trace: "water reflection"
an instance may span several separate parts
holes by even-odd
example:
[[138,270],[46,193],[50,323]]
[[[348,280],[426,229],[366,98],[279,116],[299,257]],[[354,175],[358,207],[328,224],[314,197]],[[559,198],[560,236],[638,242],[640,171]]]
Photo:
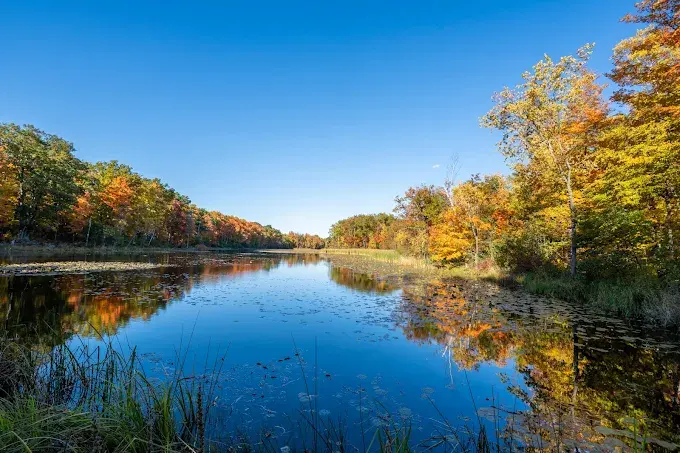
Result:
[[[571,442],[575,445],[595,447],[603,444],[613,447],[633,446],[634,433],[646,432],[644,440],[657,446],[670,447],[658,438],[679,442],[680,412],[680,362],[676,345],[654,341],[635,328],[614,320],[605,320],[597,316],[585,317],[578,312],[558,314],[543,300],[516,293],[469,289],[465,292],[456,285],[435,284],[415,293],[407,291],[400,324],[408,338],[420,342],[434,342],[442,347],[445,357],[461,369],[471,370],[490,363],[501,367],[510,362],[522,373],[527,391],[510,382],[507,388],[532,410],[530,416],[517,417],[512,408],[480,412],[515,420],[507,428],[522,431],[534,443],[538,442],[558,448],[550,439]],[[542,315],[526,316],[527,305]]]
[[[30,337],[34,344],[53,345],[63,341],[75,334],[83,336],[97,336],[114,335],[133,319],[148,320],[157,312],[164,309],[172,301],[181,299],[190,293],[197,285],[212,284],[258,272],[268,272],[279,267],[315,266],[324,260],[317,255],[233,255],[198,257],[194,254],[178,255],[163,254],[154,257],[155,261],[174,266],[142,272],[109,272],[84,275],[38,276],[20,276],[0,278],[0,313],[4,313],[3,320],[4,330],[19,337]],[[355,274],[348,269],[331,267],[328,274],[335,283],[362,292],[379,294],[393,292],[396,288],[386,282],[376,280],[361,274]],[[122,259],[118,255],[110,259]]]
[[[116,334],[134,320],[149,320],[202,286],[218,287],[221,282],[246,282],[233,290],[240,302],[253,310],[249,318],[239,306],[230,309],[242,319],[225,318],[216,328],[223,331],[227,321],[247,340],[251,352],[266,357],[273,345],[288,341],[289,328],[269,344],[259,333],[276,325],[323,326],[309,335],[334,334],[341,351],[354,345],[356,354],[366,349],[357,342],[362,341],[386,355],[372,356],[368,362],[401,378],[407,367],[397,360],[415,360],[400,343],[396,349],[389,343],[407,340],[411,344],[429,345],[440,350],[452,380],[463,371],[473,382],[484,369],[492,368],[503,393],[513,395],[517,405],[499,405],[493,398],[477,407],[481,416],[503,417],[515,434],[521,433],[535,445],[537,441],[556,449],[550,442],[559,437],[596,450],[595,444],[611,447],[632,445],[631,433],[645,431],[649,441],[664,440],[679,443],[680,411],[680,360],[676,343],[663,343],[668,333],[623,323],[547,300],[480,284],[464,285],[436,282],[403,289],[403,297],[396,292],[397,287],[339,267],[318,268],[323,283],[303,281],[304,288],[299,288],[298,273],[289,273],[274,285],[260,279],[260,294],[247,293],[252,286],[243,278],[278,270],[326,267],[321,257],[313,255],[186,255],[165,255],[152,258],[172,266],[141,272],[113,272],[85,275],[0,278],[0,306],[4,331],[38,348],[47,348],[74,335],[89,337]],[[379,377],[370,382],[374,391],[402,395]],[[338,288],[353,289],[332,294],[333,299],[314,304],[330,291],[328,279]],[[228,286],[211,295],[211,303],[227,294]],[[350,356],[345,367],[359,363],[367,358]],[[294,296],[282,301],[280,292],[287,287]],[[285,362],[292,377],[299,369],[292,362]],[[394,309],[377,301],[396,299]],[[283,380],[283,369],[275,380],[268,380],[270,386]],[[378,305],[395,314],[376,314]],[[515,371],[520,381],[506,377],[509,370]],[[245,382],[253,376],[251,370],[243,374]],[[394,329],[403,331],[403,337],[397,337]],[[532,412],[518,412],[527,406]],[[328,378],[327,386],[336,382]]]
[[379,294],[384,294],[393,292],[397,290],[396,286],[386,281],[376,279],[368,275],[355,273],[351,269],[332,266],[329,270],[329,275],[331,280],[340,285],[351,288],[359,292]]

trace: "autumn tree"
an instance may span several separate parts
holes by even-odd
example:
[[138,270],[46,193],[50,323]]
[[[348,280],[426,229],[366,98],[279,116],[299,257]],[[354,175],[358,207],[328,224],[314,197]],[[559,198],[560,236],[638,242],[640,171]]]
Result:
[[16,172],[14,166],[10,161],[4,149],[0,146],[0,228],[9,229],[13,225],[18,193],[18,182],[16,178]]
[[618,85],[612,100],[623,106],[622,111],[611,119],[612,127],[604,134],[598,162],[601,171],[593,185],[593,193],[604,216],[615,218],[626,227],[620,229],[626,236],[625,252],[645,262],[650,256],[657,262],[673,263],[677,256],[680,216],[680,0],[644,0],[637,4],[637,13],[624,17],[625,22],[645,24],[646,28],[638,31],[635,36],[625,39],[615,47],[613,56],[614,68],[608,76]]
[[444,187],[422,185],[409,188],[403,196],[396,197],[394,212],[398,217],[399,222],[394,223],[394,241],[397,248],[409,254],[425,257],[428,253],[430,232],[434,225],[439,222],[441,216],[446,210],[449,204]]
[[409,188],[403,196],[398,196],[394,199],[396,204],[394,211],[397,215],[410,221],[423,223],[429,228],[436,222],[447,206],[447,199],[444,189],[440,187],[421,185],[423,186]]
[[451,201],[452,205],[442,216],[441,220],[432,228],[430,250],[435,261],[458,261],[470,255],[473,256],[475,267],[479,264],[480,254],[491,252],[493,240],[506,228],[508,219],[508,202],[509,194],[507,183],[501,175],[483,176],[475,175],[469,180],[456,186],[451,186]]
[[431,232],[429,249],[432,259],[437,262],[444,263],[452,263],[461,262],[465,260],[474,244],[474,239],[470,230],[463,220],[454,209],[450,209],[442,213],[441,222],[434,226]]
[[170,211],[170,204],[174,195],[159,179],[141,179],[138,189],[132,201],[132,210],[134,214],[134,234],[143,234],[148,245],[159,235],[163,227],[164,221]]
[[395,219],[393,215],[383,213],[378,214],[358,215],[341,220],[332,225],[329,232],[330,236],[330,242],[334,247],[347,248],[370,248],[374,249],[383,248],[387,248],[387,243],[389,236],[389,230]]
[[19,236],[24,237],[40,228],[44,231],[56,231],[58,223],[58,214],[71,206],[79,193],[79,189],[75,182],[76,176],[83,169],[83,165],[74,155],[74,148],[72,144],[58,137],[44,132],[30,125],[22,127],[14,124],[0,124],[0,147],[3,151],[3,172],[10,174],[9,181],[16,181],[17,189],[14,216],[18,223]]
[[567,56],[555,61],[547,56],[533,67],[533,71],[523,74],[524,82],[514,89],[506,88],[494,97],[495,105],[480,121],[483,126],[501,131],[502,137],[498,145],[499,150],[506,158],[515,162],[515,169],[520,171],[530,167],[539,180],[555,181],[569,211],[570,275],[575,276],[577,259],[577,224],[580,211],[578,199],[583,180],[592,167],[597,125],[603,121],[607,113],[607,107],[601,98],[602,86],[597,83],[597,76],[586,67],[593,46],[588,45],[579,50],[577,56]]

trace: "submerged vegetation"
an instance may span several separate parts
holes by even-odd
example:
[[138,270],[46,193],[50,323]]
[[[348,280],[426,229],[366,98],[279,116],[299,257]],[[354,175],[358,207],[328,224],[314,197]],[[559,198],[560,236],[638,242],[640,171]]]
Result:
[[637,4],[637,14],[624,17],[625,22],[644,24],[646,28],[615,46],[613,57],[614,67],[608,76],[618,88],[609,101],[603,95],[604,86],[587,64],[593,47],[587,44],[576,55],[554,60],[547,56],[522,76],[524,81],[514,89],[507,88],[494,96],[494,107],[483,117],[480,124],[502,134],[497,148],[511,164],[512,175],[475,175],[465,182],[456,182],[457,165],[454,160],[444,185],[413,187],[396,200],[395,214],[361,215],[342,220],[332,226],[329,242],[332,247],[390,249],[446,267],[465,266],[484,272],[495,267],[515,277],[530,290],[571,300],[587,301],[630,316],[650,316],[667,324],[680,323],[680,240],[680,106],[677,95],[680,90],[680,18],[678,1],[643,0]]
[[[276,436],[265,425],[257,435],[240,431],[238,427],[226,433],[216,412],[217,388],[225,356],[220,357],[210,369],[199,375],[186,375],[180,371],[164,377],[161,381],[148,376],[135,350],[124,353],[110,343],[91,351],[85,346],[71,347],[61,343],[46,353],[20,346],[6,338],[0,338],[0,449],[4,452],[41,452],[52,453],[67,451],[76,453],[135,452],[191,453],[217,451],[254,451],[278,453],[284,451],[337,452],[353,451],[374,452],[407,452],[443,446],[471,452],[485,452],[492,443],[483,429],[478,433],[471,427],[458,431],[443,418],[443,435],[431,438],[419,448],[411,441],[411,424],[399,422],[385,410],[380,427],[358,428],[363,434],[351,433],[361,446],[353,445],[349,440],[348,427],[344,421],[322,420],[318,418],[312,396],[307,389],[309,409],[303,402],[298,415],[290,421],[295,432],[284,436]],[[180,370],[187,356],[179,356]],[[493,443],[499,447],[507,442],[499,439]]]
[[70,274],[83,274],[95,272],[145,270],[156,268],[163,266],[162,264],[158,264],[134,262],[98,262],[76,261],[68,261],[66,262],[54,262],[34,263],[12,264],[0,265],[0,276],[19,275],[47,275]]

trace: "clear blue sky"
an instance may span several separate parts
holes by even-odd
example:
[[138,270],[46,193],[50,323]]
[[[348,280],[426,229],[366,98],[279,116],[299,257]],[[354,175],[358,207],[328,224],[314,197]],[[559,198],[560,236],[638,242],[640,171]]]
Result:
[[437,1],[307,0],[185,2],[105,1],[70,2],[7,0],[0,9],[0,122],[30,123],[74,142],[80,158],[91,161],[118,159],[148,177],[158,177],[202,207],[218,210],[282,229],[326,234],[332,222],[352,214],[391,211],[394,197],[411,185],[442,182],[450,155],[457,153],[463,166],[461,174],[507,171],[503,159],[495,152],[495,135],[478,127],[478,118],[489,109],[491,93],[519,81],[520,74],[547,53],[555,57],[570,53],[586,42],[597,42],[592,67],[603,73],[609,70],[612,45],[633,32],[618,19],[633,8],[633,0],[535,0]]

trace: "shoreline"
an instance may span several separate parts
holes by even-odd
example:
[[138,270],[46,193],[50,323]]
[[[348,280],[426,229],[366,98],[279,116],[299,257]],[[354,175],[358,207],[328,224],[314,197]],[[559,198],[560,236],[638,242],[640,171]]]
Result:
[[[478,270],[467,267],[439,267],[423,258],[405,256],[394,250],[368,249],[289,249],[189,247],[191,248],[103,246],[88,247],[77,245],[55,243],[51,244],[0,244],[0,259],[14,255],[45,258],[50,257],[137,255],[164,253],[172,254],[229,253],[316,255],[323,257],[333,264],[400,285],[412,285],[434,279],[458,284],[487,283],[510,289],[519,289],[531,294],[556,298],[568,303],[581,304],[599,309],[626,320],[651,321],[665,328],[680,330],[680,286],[659,287],[644,281],[598,281],[590,282],[562,275],[539,273],[511,274],[497,268]],[[69,272],[65,271],[60,273],[89,273],[97,270],[78,271]],[[7,273],[0,272],[0,276],[17,275],[28,275]]]
[[598,281],[590,282],[566,276],[541,273],[511,274],[499,269],[477,270],[466,267],[438,267],[423,259],[404,256],[393,250],[353,249],[293,249],[281,253],[311,254],[315,253],[326,257],[334,264],[381,279],[385,279],[402,284],[421,282],[428,279],[433,279],[461,283],[483,282],[514,290],[521,290],[531,294],[555,298],[571,304],[580,304],[592,307],[628,321],[643,321],[652,322],[668,330],[680,331],[680,288],[676,286],[661,287],[638,281]]
[[52,276],[69,274],[72,275],[81,275],[99,272],[115,272],[149,270],[164,267],[171,267],[174,265],[168,264],[133,262],[119,262],[121,261],[107,262],[69,261],[62,261],[60,262],[24,263],[0,265],[0,277],[29,276]]
[[[257,252],[263,250],[256,248],[231,248],[197,247],[182,248],[170,247],[110,246],[88,246],[57,243],[37,244],[16,244],[14,245],[5,243],[0,245],[0,257],[5,256],[11,253],[68,255],[69,254],[102,255],[116,255],[114,254],[126,255],[152,253],[203,253],[207,252],[218,253],[222,252],[227,253],[232,253]],[[274,250],[288,251],[290,249],[271,249]]]

